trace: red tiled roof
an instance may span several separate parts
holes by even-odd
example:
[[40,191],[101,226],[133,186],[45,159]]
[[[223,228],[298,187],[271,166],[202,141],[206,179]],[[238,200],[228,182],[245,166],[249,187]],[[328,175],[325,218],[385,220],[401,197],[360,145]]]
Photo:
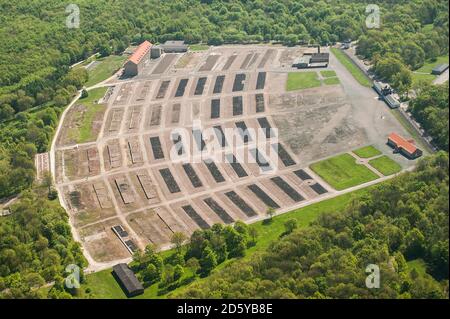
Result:
[[395,143],[397,148],[401,148],[408,152],[409,154],[413,154],[417,149],[417,147],[409,141],[405,139],[399,135],[395,133],[391,133],[388,137],[388,139]]
[[149,51],[152,45],[149,41],[144,41],[144,42],[140,44],[130,57],[129,60],[130,61],[136,64],[138,64],[142,59]]

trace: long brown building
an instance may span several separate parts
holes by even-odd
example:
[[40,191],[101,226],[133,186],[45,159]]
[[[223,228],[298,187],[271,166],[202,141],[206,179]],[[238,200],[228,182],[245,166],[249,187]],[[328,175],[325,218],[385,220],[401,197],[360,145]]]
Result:
[[124,71],[123,75],[128,77],[131,76],[135,76],[139,74],[144,66],[146,62],[150,57],[150,50],[152,45],[149,41],[145,41],[140,44],[124,65]]
[[397,152],[399,152],[405,156],[410,159],[414,159],[421,156],[422,155],[422,151],[415,146],[412,142],[407,140],[399,135],[395,133],[391,133],[388,137],[388,141],[387,144],[393,148]]

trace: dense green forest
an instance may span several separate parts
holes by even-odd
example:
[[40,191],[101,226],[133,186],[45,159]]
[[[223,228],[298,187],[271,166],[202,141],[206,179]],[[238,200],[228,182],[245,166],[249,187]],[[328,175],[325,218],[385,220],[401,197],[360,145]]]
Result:
[[[0,298],[70,298],[70,293],[65,290],[63,284],[63,279],[69,274],[65,272],[65,267],[71,264],[85,266],[86,262],[82,254],[80,245],[73,240],[68,221],[68,217],[64,209],[60,207],[58,202],[45,199],[45,188],[23,193],[21,200],[12,206],[12,214],[0,220]],[[48,289],[36,289],[45,285],[47,283],[55,283]]]
[[[448,1],[440,0],[392,1],[388,0],[377,2],[381,9],[381,29],[371,30],[365,27],[366,5],[371,1],[365,1],[265,0],[242,1],[194,0],[160,1],[154,0],[78,1],[80,23],[79,28],[68,28],[65,23],[69,14],[66,10],[67,3],[55,0],[13,1],[0,0],[0,62],[0,168],[0,198],[18,193],[31,185],[33,173],[24,163],[16,163],[12,155],[16,149],[28,148],[28,144],[34,144],[37,152],[47,151],[59,115],[64,107],[87,80],[88,76],[84,68],[70,69],[70,65],[97,52],[103,55],[122,52],[128,45],[146,40],[160,42],[170,39],[182,39],[189,43],[205,42],[212,44],[274,41],[289,45],[301,43],[316,43],[327,44],[348,39],[360,39],[358,53],[375,61],[375,69],[389,80],[400,91],[406,91],[411,85],[410,69],[419,67],[426,60],[448,52]],[[21,178],[11,178],[15,174]]]
[[[281,240],[274,242],[266,251],[246,262],[236,262],[173,296],[180,298],[398,298],[448,298],[449,252],[449,198],[448,153],[441,152],[436,155],[421,160],[416,171],[404,174],[397,178],[378,186],[368,194],[356,199],[342,212],[325,212],[309,227],[296,230]],[[365,269],[368,264],[377,264],[380,268],[380,289],[367,289],[365,285],[366,276]],[[421,274],[415,269],[411,269],[407,262],[419,259],[425,260],[427,274]]]
[[433,143],[441,149],[448,150],[449,146],[449,84],[448,81],[442,85],[424,85],[416,91],[417,97],[410,102],[410,108],[414,117],[423,127],[426,131],[433,139]]

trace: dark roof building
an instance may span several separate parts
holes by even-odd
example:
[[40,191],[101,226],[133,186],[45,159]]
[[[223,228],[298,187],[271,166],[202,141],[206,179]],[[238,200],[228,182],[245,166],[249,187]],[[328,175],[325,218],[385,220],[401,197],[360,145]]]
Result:
[[124,76],[134,76],[138,75],[150,57],[150,50],[152,45],[149,41],[145,41],[139,45],[127,61],[124,66]]
[[388,137],[388,141],[387,144],[392,147],[393,147],[395,151],[400,153],[404,155],[406,157],[410,159],[414,159],[419,157],[422,155],[422,151],[419,149],[414,145],[412,140],[410,141],[395,133],[391,133]]
[[329,53],[315,53],[311,55],[310,63],[328,63],[329,61]]
[[176,53],[187,52],[188,48],[188,46],[183,42],[185,41],[166,41],[164,44],[160,45],[160,46],[165,53]]
[[433,69],[431,73],[431,74],[438,75],[439,75],[446,71],[449,67],[449,65],[447,64],[442,64],[438,65],[434,68]]
[[144,293],[144,288],[128,265],[124,263],[121,263],[113,266],[113,275],[125,293],[128,297],[132,297]]

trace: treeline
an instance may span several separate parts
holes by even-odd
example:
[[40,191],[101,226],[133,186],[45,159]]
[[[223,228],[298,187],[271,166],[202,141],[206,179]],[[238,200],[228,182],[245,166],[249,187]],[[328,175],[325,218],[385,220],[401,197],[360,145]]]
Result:
[[[182,39],[189,43],[207,42],[211,44],[277,41],[287,44],[307,43],[311,42],[325,44],[349,38],[356,39],[364,32],[365,4],[348,1],[329,3],[311,0],[297,1],[292,0],[252,1],[208,1],[187,0],[167,1],[147,0],[113,1],[99,0],[94,2],[86,0],[78,1],[80,28],[68,28],[65,23],[69,15],[66,11],[67,3],[57,0],[45,0],[32,1],[19,0],[14,2],[2,1],[0,37],[5,40],[0,43],[0,119],[10,118],[16,113],[44,103],[64,104],[70,94],[69,84],[78,87],[83,83],[83,76],[78,74],[68,74],[70,65],[98,52],[104,55],[122,52],[129,44],[144,41],[160,42],[170,39]],[[384,5],[390,7],[389,0]]]
[[211,44],[277,41],[285,44],[312,43],[327,44],[348,39],[359,39],[358,53],[375,61],[376,70],[386,62],[399,62],[413,69],[420,67],[427,60],[448,52],[448,1],[441,0],[427,1],[401,2],[381,1],[381,29],[372,30],[365,28],[366,2],[343,1],[337,2],[280,0],[264,1],[259,0],[247,1],[190,0],[162,1],[153,0],[141,1],[136,0],[111,2],[104,0],[93,1],[84,0],[76,2],[80,10],[80,28],[67,28],[66,23],[70,13],[66,13],[66,3],[58,0],[45,0],[32,1],[19,0],[14,2],[2,1],[0,37],[5,40],[0,43],[0,121],[12,118],[15,113],[48,103],[61,106],[66,104],[73,87],[79,88],[85,82],[86,74],[81,74],[83,69],[69,72],[69,66],[99,51],[103,55],[122,52],[129,44],[144,41],[160,42],[170,39],[182,39],[189,43],[207,42]]
[[[273,242],[266,251],[247,262],[237,261],[207,278],[174,295],[179,298],[361,298],[448,298],[449,254],[449,214],[448,153],[441,152],[420,161],[416,170],[375,187],[369,192],[353,201],[344,212],[328,212],[323,214],[311,226],[297,230],[279,241]],[[380,289],[366,289],[366,268],[370,263],[380,267]],[[426,264],[426,274],[410,268],[408,261],[422,259]]]
[[[64,209],[56,202],[49,201],[39,192],[28,191],[23,193],[19,202],[11,207],[12,214],[6,217],[1,217],[0,224],[0,298],[71,298],[71,292],[64,287],[64,278],[70,274],[65,272],[66,267],[72,264],[82,268],[87,264],[82,254],[80,245],[73,240],[68,221],[68,217]],[[83,274],[81,270],[79,279],[83,281]],[[47,288],[43,289],[46,284]]]
[[425,85],[416,91],[417,96],[410,101],[410,109],[414,117],[432,138],[435,145],[440,148],[445,150],[449,150],[449,84],[448,81],[444,84],[440,85]]

